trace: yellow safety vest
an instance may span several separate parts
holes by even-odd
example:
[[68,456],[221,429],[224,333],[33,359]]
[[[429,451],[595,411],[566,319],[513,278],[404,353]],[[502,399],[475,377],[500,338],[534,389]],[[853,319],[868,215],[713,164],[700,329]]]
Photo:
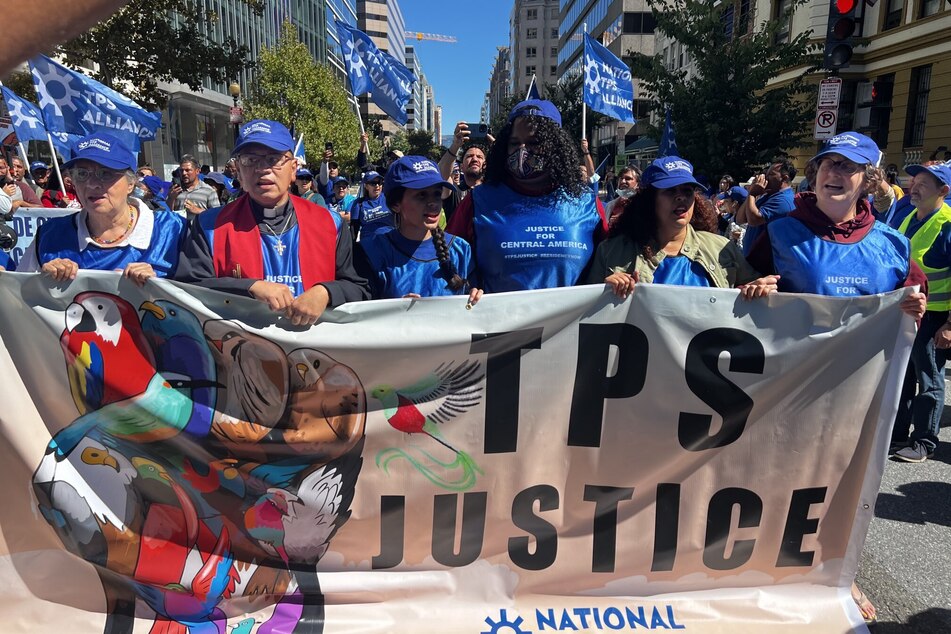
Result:
[[[951,310],[951,267],[933,268],[926,266],[923,262],[924,255],[933,245],[945,224],[951,222],[951,207],[946,203],[942,203],[941,207],[924,223],[910,239],[911,247],[911,257],[927,276],[928,282],[928,290],[927,311],[946,311]],[[912,218],[918,213],[916,208],[904,219],[898,230],[905,236]]]

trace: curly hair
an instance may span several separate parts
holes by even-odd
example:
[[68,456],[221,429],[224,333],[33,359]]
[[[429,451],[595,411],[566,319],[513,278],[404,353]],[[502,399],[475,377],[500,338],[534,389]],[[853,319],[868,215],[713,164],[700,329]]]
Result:
[[[620,215],[611,227],[609,237],[625,235],[637,245],[645,258],[652,259],[662,245],[657,244],[657,224],[656,207],[658,190],[652,186],[639,187],[636,194],[627,199],[620,199],[615,206],[615,212]],[[717,215],[711,202],[703,196],[695,195],[693,213],[690,224],[696,231],[717,232],[718,224]]]
[[[535,137],[538,143],[537,152],[545,157],[545,168],[555,189],[561,189],[574,196],[580,196],[587,188],[587,184],[582,176],[580,168],[582,164],[580,153],[575,143],[563,129],[549,118],[533,115],[526,115],[517,119],[525,119],[535,130]],[[486,162],[485,182],[491,184],[503,183],[508,175],[506,164],[508,157],[508,145],[512,132],[514,121],[506,124],[501,130],[489,152]]]

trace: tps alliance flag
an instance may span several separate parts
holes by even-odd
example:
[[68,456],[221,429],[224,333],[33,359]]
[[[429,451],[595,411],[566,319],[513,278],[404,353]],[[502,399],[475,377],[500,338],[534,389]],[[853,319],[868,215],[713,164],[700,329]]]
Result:
[[29,61],[39,100],[40,109],[47,129],[83,136],[99,130],[105,130],[126,142],[133,151],[139,151],[141,140],[153,140],[161,124],[162,116],[160,112],[148,112],[133,101],[83,74],[67,68],[40,54]]
[[584,103],[596,111],[618,120],[631,123],[636,122],[633,112],[633,103],[634,95],[632,74],[625,63],[585,32],[584,37],[584,84],[583,93]]
[[[47,130],[38,106],[20,97],[7,87],[0,87],[15,130],[19,141],[25,143],[32,141],[48,142]],[[66,160],[70,160],[72,153],[72,145],[81,136],[55,131],[49,131],[54,146]]]
[[417,80],[416,76],[395,58],[379,50],[367,34],[344,23],[336,21],[336,28],[351,85],[351,91],[354,96],[369,93],[373,102],[392,118],[402,125],[407,122],[406,105],[412,94],[412,86]]

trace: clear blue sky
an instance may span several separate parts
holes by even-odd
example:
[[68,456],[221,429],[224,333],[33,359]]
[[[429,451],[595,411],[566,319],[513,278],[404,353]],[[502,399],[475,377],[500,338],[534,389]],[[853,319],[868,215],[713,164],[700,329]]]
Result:
[[455,36],[458,40],[455,44],[427,41],[413,41],[419,61],[429,83],[433,86],[436,103],[443,108],[442,135],[451,135],[457,121],[478,121],[484,96],[489,86],[489,77],[498,46],[507,46],[509,34],[508,21],[514,0],[483,0],[468,3],[431,0],[402,0],[400,4],[408,30]]

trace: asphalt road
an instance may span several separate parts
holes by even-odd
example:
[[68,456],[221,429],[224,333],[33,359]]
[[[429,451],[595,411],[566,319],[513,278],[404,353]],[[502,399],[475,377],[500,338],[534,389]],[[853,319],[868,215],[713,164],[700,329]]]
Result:
[[[951,405],[945,405],[939,446],[933,459],[917,464],[889,461],[886,467],[857,580],[877,608],[879,624],[872,630],[873,634],[951,634]],[[951,388],[946,389],[946,403],[950,400]]]

